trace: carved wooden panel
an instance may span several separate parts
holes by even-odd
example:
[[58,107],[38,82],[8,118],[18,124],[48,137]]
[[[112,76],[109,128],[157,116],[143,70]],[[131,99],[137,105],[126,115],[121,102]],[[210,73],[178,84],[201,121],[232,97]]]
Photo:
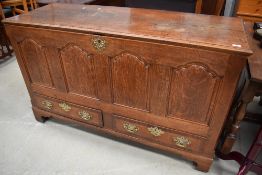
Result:
[[[214,107],[221,80],[219,74],[209,67],[200,62],[193,62],[189,64],[169,65],[159,64],[156,60],[159,58],[152,58],[148,55],[138,53],[138,56],[129,50],[125,51],[121,50],[117,56],[113,56],[109,53],[96,53],[89,52],[88,47],[80,43],[79,45],[72,42],[65,45],[57,44],[56,47],[46,47],[38,45],[35,41],[25,40],[21,46],[22,50],[27,50],[34,46],[28,53],[32,54],[26,57],[38,57],[37,60],[41,63],[35,63],[37,66],[42,65],[40,69],[46,68],[40,74],[49,75],[50,84],[60,91],[68,92],[99,99],[106,102],[134,108],[134,110],[144,110],[160,117],[178,118],[207,124],[212,116],[212,111]],[[42,77],[49,78],[46,76],[39,76],[31,79],[39,79],[43,82],[48,82],[48,80],[41,80]],[[49,71],[53,74],[51,80]],[[34,76],[37,75],[30,73]]]
[[214,106],[213,102],[216,97],[219,87],[220,80],[214,72],[209,71],[206,67],[196,64],[191,64],[179,67],[173,71],[171,84],[170,91],[170,96],[168,110],[168,117],[176,117],[198,122],[205,123],[210,119],[213,106]]
[[47,46],[45,50],[45,53],[49,67],[50,71],[51,76],[52,74],[52,78],[54,85],[54,87],[58,90],[63,92],[67,92],[66,83],[65,85],[65,80],[63,72],[61,63],[59,50],[57,47]]
[[51,86],[53,85],[49,70],[48,64],[44,52],[44,48],[36,42],[33,40],[29,39],[25,39],[20,43],[18,43],[20,47],[20,51],[22,52],[23,59],[25,63],[26,68],[29,75],[30,79],[31,82],[47,86]]
[[111,68],[110,63],[110,59],[108,56],[100,54],[95,54],[94,57],[94,62],[95,70],[96,80],[98,91],[98,98],[102,100],[110,103],[112,102],[111,91],[111,75],[110,70]]
[[132,107],[144,110],[147,110],[148,94],[148,72],[149,66],[140,58],[136,56],[129,53],[123,53],[113,58],[112,69],[112,74],[113,84],[112,88],[113,92],[114,102],[121,105]]
[[62,48],[60,52],[66,81],[68,87],[67,87],[69,92],[75,93],[91,97],[97,97],[97,91],[95,77],[95,73],[93,59],[93,55],[87,53],[86,51],[79,47],[73,44],[69,44]]
[[168,97],[170,89],[171,75],[171,68],[166,66],[156,65],[152,65],[150,68],[149,73],[150,71],[150,82],[149,80],[150,88],[150,96],[149,94],[150,100],[150,112],[151,112],[157,115],[165,116],[167,112],[168,101]]

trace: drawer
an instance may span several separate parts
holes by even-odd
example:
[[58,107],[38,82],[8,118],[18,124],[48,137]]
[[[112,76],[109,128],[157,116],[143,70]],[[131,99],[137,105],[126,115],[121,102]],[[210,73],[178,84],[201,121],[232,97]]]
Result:
[[239,6],[243,7],[248,6],[262,6],[262,0],[242,0],[239,2]]
[[262,15],[262,5],[253,6],[247,5],[245,6],[239,6],[238,12],[236,13],[240,14],[244,14],[242,13],[247,14],[258,15]]
[[101,127],[103,127],[103,123],[102,112],[99,110],[85,107],[77,105],[60,100],[55,99],[42,96],[35,96],[34,99],[34,104],[38,107],[44,110],[52,112],[69,118],[83,122]]
[[167,146],[171,147],[185,150],[190,151],[199,152],[202,144],[204,141],[204,139],[200,139],[199,137],[180,132],[165,128],[148,124],[144,122],[139,121],[130,119],[120,116],[113,115],[113,129],[121,133],[148,140]]

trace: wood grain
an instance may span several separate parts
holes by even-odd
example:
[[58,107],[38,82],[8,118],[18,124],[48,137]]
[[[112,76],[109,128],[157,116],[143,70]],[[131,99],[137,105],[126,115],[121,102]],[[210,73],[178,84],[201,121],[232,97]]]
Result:
[[129,53],[123,53],[113,58],[112,62],[112,85],[113,83],[112,89],[114,98],[113,103],[136,108],[144,110],[149,110],[147,109],[148,97],[148,71],[149,67],[142,59],[136,56]]
[[[215,16],[206,16],[187,13],[173,12],[119,7],[93,6],[88,6],[64,4],[51,4],[40,9],[18,17],[9,18],[3,21],[6,23],[23,25],[26,26],[33,26],[47,28],[64,28],[65,30],[98,33],[102,33],[126,38],[127,37],[136,38],[167,43],[178,43],[181,45],[187,45],[197,47],[212,48],[216,50],[221,50],[229,52],[238,52],[244,54],[251,54],[246,38],[243,31],[242,20],[235,18],[230,18]],[[64,11],[67,11],[67,17],[63,16]],[[239,45],[242,47],[235,47],[234,45]]]
[[[212,110],[214,102],[216,98],[219,87],[219,77],[215,74],[209,71],[204,67],[200,65],[196,64],[191,64],[184,66],[182,66],[174,70],[172,77],[171,89],[169,103],[168,112],[168,116],[181,118],[193,121],[204,123],[208,123],[208,122],[212,116]],[[190,110],[187,109],[191,106]]]
[[19,45],[24,56],[23,59],[27,68],[27,70],[29,74],[30,79],[32,83],[37,83],[52,87],[53,85],[49,71],[49,69],[46,58],[43,51],[43,47],[38,44],[34,41],[29,39],[26,39],[19,43]]
[[[94,72],[93,56],[88,53],[79,47],[73,44],[68,44],[62,49],[61,50],[61,59],[65,76],[65,79],[67,83],[68,87],[68,91],[74,93],[82,94],[86,96],[93,97],[97,97],[97,90],[95,77]],[[81,65],[81,67],[78,66]]]

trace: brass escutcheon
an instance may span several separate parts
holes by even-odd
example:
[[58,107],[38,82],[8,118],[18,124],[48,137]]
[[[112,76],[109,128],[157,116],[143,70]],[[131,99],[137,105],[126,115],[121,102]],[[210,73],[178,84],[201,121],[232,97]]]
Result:
[[135,133],[138,132],[139,129],[136,125],[128,123],[124,123],[123,126],[125,130],[131,133]]
[[83,111],[79,111],[79,115],[82,119],[87,121],[91,120],[92,116],[86,111],[82,110]]
[[92,39],[92,44],[95,49],[100,52],[100,51],[104,51],[102,50],[106,49],[107,43],[104,39],[100,37],[97,37]]
[[165,133],[165,132],[160,129],[157,127],[149,127],[148,130],[152,135],[158,137],[156,136],[160,136]]

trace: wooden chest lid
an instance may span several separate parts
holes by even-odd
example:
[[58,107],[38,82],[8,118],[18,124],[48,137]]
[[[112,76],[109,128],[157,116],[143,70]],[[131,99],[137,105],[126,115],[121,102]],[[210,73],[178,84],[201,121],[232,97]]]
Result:
[[9,18],[4,20],[4,24],[12,24],[17,25],[39,27],[79,32],[100,34],[125,38],[130,38],[184,46],[191,47],[197,47],[246,55],[253,54],[249,47],[242,20],[237,18],[203,15],[187,13],[164,11],[143,9],[119,7],[112,7],[89,5],[55,4],[52,4],[47,6],[37,9],[29,13]]

